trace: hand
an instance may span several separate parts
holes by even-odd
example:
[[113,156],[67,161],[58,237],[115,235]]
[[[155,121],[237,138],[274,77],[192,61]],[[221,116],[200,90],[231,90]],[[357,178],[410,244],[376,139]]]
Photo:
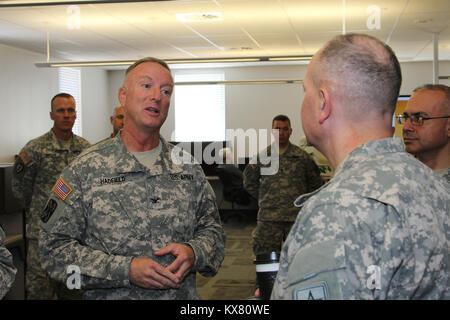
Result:
[[175,256],[176,258],[166,269],[173,273],[177,279],[177,283],[181,284],[181,283],[191,270],[195,262],[195,255],[193,249],[189,245],[177,243],[172,243],[157,252],[153,253],[157,256],[164,255],[169,253]]
[[180,283],[179,279],[170,271],[153,260],[149,258],[141,257],[137,257],[132,259],[130,266],[129,276],[130,282],[140,287],[148,289],[163,289],[178,288]]
[[258,298],[261,298],[260,290],[258,287],[255,291],[254,296]]

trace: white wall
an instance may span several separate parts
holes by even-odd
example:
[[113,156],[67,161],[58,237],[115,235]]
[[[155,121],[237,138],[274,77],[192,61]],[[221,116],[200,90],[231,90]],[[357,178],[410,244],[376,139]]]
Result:
[[89,68],[81,68],[81,80],[82,86],[81,90],[82,98],[82,127],[83,137],[93,144],[109,136],[113,130],[109,120],[113,107],[109,102],[108,71],[100,68]]
[[[225,86],[226,104],[226,129],[233,129],[241,128],[245,130],[250,128],[263,129],[271,129],[271,119],[278,114],[286,114],[291,120],[294,129],[292,141],[298,141],[302,133],[300,117],[300,104],[303,90],[300,84],[272,85],[256,85],[229,85]],[[302,79],[306,71],[306,67],[295,67],[289,66],[265,67],[239,67],[215,69],[196,69],[172,70],[173,74],[204,73],[225,72],[225,80],[251,80],[274,79]],[[117,103],[117,93],[123,81],[124,75],[124,70],[109,71],[110,104]],[[176,107],[172,98],[172,102],[167,120],[161,130],[162,135],[169,140],[175,128],[174,111]]]
[[[407,63],[401,63],[402,75],[403,80],[402,85],[400,92],[401,95],[410,95],[415,88],[424,84],[429,83],[433,83],[433,66],[432,62],[411,62]],[[439,64],[439,75],[446,76],[450,76],[450,61],[441,61]],[[450,80],[446,79],[443,79],[438,82],[445,85],[450,86]]]
[[[51,98],[58,93],[58,73],[56,68],[37,68],[33,63],[45,61],[47,56],[7,46],[0,44],[0,96],[1,100],[0,107],[1,112],[0,123],[0,162],[14,162],[14,157],[28,141],[49,131],[53,124],[49,115]],[[112,128],[109,122],[109,118],[112,107],[108,104],[109,92],[107,71],[100,69],[94,69],[82,68],[82,101],[83,105],[82,114],[83,137],[94,143],[112,133]]]
[[50,110],[50,101],[53,95],[57,93],[58,86],[57,79],[57,71],[54,69],[39,69],[34,66],[35,62],[45,61],[45,56],[27,51],[6,46],[0,44],[0,97],[1,101],[0,106],[1,113],[0,122],[0,162],[14,162],[14,157],[31,137],[36,137],[43,134],[49,130],[52,124],[49,114]]
[[[51,98],[58,92],[58,82],[57,69],[43,68],[36,68],[33,63],[46,60],[46,56],[0,44],[0,91],[2,116],[0,122],[0,162],[12,162],[13,158],[28,141],[48,131],[52,125],[49,115]],[[300,106],[303,99],[303,91],[300,84],[287,84],[283,85],[226,85],[226,128],[231,129],[243,128],[270,129],[272,117],[278,114],[285,114],[290,117],[293,128],[292,142],[297,143],[303,132],[301,127]],[[82,114],[83,136],[93,143],[97,142],[110,134],[112,130],[109,120],[111,109],[118,105],[117,92],[123,81],[124,70],[107,71],[93,68],[82,68],[82,99],[83,107]],[[173,70],[174,74],[178,73],[223,71],[227,80],[303,79],[306,72],[306,65],[291,66],[273,66],[235,67],[215,69]],[[403,83],[400,94],[409,94],[417,86],[432,82],[432,62],[427,62],[402,63]],[[175,107],[173,102],[168,117],[161,131],[162,135],[170,140],[174,127],[174,111]],[[450,62],[446,61],[439,64],[440,75],[450,75]],[[450,85],[450,80],[440,80],[440,83]]]
[[[304,94],[301,84],[246,85],[227,85],[225,93],[226,97],[226,129],[241,129],[246,130],[250,128],[270,130],[272,118],[278,114],[285,114],[290,118],[293,129],[291,141],[297,145],[303,133],[300,116],[300,109]],[[232,67],[216,69],[174,69],[172,74],[201,73],[213,73],[219,71],[225,72],[225,80],[259,80],[282,79],[303,79],[306,73],[307,65],[290,65],[286,66],[266,66],[244,67]],[[403,80],[400,95],[410,94],[414,88],[426,83],[432,83],[432,62],[426,62],[401,63]],[[109,71],[109,81],[110,101],[117,101],[117,92],[122,83],[124,76],[124,70]],[[174,128],[174,111],[176,107],[172,98],[172,103],[168,118],[161,130],[161,134],[169,140]],[[440,75],[450,75],[450,62],[444,61],[439,63]],[[440,80],[440,83],[450,85],[450,80]]]
[[[298,144],[299,139],[303,134],[300,115],[300,106],[303,99],[303,93],[302,84],[258,84],[230,85],[226,86],[226,129],[248,129],[250,128],[270,130],[274,116],[281,114],[287,115],[290,119],[293,130],[291,140],[294,144]],[[306,65],[299,66],[271,66],[259,67],[231,68],[225,69],[225,79],[230,81],[239,80],[263,80],[302,79],[306,73]]]

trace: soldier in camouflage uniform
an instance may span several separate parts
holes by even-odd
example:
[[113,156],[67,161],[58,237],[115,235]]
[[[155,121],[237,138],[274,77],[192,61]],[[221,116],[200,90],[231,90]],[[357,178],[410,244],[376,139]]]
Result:
[[27,208],[25,221],[26,225],[27,262],[26,277],[26,299],[50,299],[57,298],[64,299],[81,298],[80,293],[70,292],[62,285],[51,280],[40,264],[38,244],[40,225],[40,215],[45,206],[53,186],[57,180],[61,171],[76,157],[85,149],[91,145],[88,141],[72,133],[72,128],[76,118],[75,101],[71,94],[61,93],[52,98],[50,115],[54,123],[53,128],[45,134],[28,142],[16,157],[14,171],[12,179],[12,189],[16,198]]
[[[272,128],[278,131],[278,148],[273,144],[257,156],[256,164],[248,164],[244,171],[244,187],[258,202],[259,209],[257,217],[257,225],[253,233],[253,250],[255,255],[263,253],[280,252],[282,244],[295,220],[298,210],[293,203],[299,195],[314,191],[323,184],[318,167],[306,152],[288,140],[292,132],[289,118],[283,115],[279,115],[272,120]],[[261,167],[269,167],[272,163],[262,165],[261,156],[272,157],[272,152],[276,152],[278,156],[278,171],[274,174],[261,174]]]
[[411,97],[408,102],[405,112],[399,119],[400,124],[404,124],[403,129],[403,137],[406,151],[414,154],[416,158],[444,177],[450,184],[450,87],[440,84],[428,84],[415,89]]
[[298,198],[295,203],[301,210],[282,250],[279,269],[272,293],[271,299],[449,299],[449,193],[447,184],[430,169],[404,151],[401,139],[393,138],[392,117],[401,83],[401,71],[397,58],[389,47],[375,38],[366,35],[348,34],[333,39],[313,57],[303,82],[305,93],[302,109],[302,124],[308,141],[326,156],[336,171],[333,179],[316,191]]
[[[173,85],[173,80],[167,64],[155,58],[145,58],[138,61],[127,70],[123,87],[119,89],[119,99],[125,109],[125,125],[116,137],[93,147],[63,171],[42,215],[42,227],[40,241],[43,265],[55,279],[71,282],[71,276],[79,278],[78,284],[85,289],[84,299],[200,299],[196,284],[196,271],[207,277],[216,274],[224,258],[225,244],[225,234],[221,225],[214,193],[200,166],[179,162],[173,147],[159,135],[159,131],[167,116]],[[70,274],[69,266],[74,266],[78,273]]]
[[13,264],[13,259],[11,254],[4,246],[3,242],[5,238],[5,235],[3,230],[0,225],[0,299],[2,299],[7,293],[11,287],[14,281],[17,270]]

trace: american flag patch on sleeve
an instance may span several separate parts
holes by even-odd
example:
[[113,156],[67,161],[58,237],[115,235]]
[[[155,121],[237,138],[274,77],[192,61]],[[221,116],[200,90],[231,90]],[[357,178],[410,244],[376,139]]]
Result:
[[72,192],[72,189],[65,183],[61,177],[59,179],[53,187],[52,190],[63,200],[65,200],[68,195]]

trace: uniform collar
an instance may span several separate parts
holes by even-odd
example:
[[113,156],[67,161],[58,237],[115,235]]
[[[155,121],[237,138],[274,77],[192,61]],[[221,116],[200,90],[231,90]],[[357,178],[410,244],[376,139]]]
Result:
[[374,157],[384,153],[404,152],[404,146],[401,139],[397,138],[387,138],[385,139],[369,141],[350,152],[341,164],[336,168],[335,173],[332,179],[318,189],[310,193],[301,195],[294,202],[295,207],[302,207],[305,202],[311,197],[319,192],[330,184],[338,179],[340,174],[361,162],[361,160]]
[[342,170],[346,170],[352,167],[357,164],[363,159],[371,158],[379,155],[385,153],[400,152],[404,152],[404,147],[402,139],[396,138],[388,138],[384,139],[376,140],[369,141],[351,151],[336,169],[335,172],[336,177]]
[[145,172],[151,175],[160,175],[165,172],[172,173],[179,173],[183,171],[182,166],[177,164],[172,161],[171,156],[171,150],[174,148],[166,142],[164,138],[160,136],[159,139],[161,146],[161,151],[155,163],[151,170],[139,162],[133,154],[127,150],[121,138],[121,131],[112,139],[118,151],[117,165],[119,173],[136,172]]
[[[61,145],[58,138],[56,136],[52,129],[51,128],[48,134],[50,138],[51,136],[51,144],[54,150],[66,150]],[[69,148],[72,151],[80,151],[81,153],[82,149],[81,146],[77,145],[75,142],[75,134],[72,134],[72,137],[68,140],[70,141]]]

